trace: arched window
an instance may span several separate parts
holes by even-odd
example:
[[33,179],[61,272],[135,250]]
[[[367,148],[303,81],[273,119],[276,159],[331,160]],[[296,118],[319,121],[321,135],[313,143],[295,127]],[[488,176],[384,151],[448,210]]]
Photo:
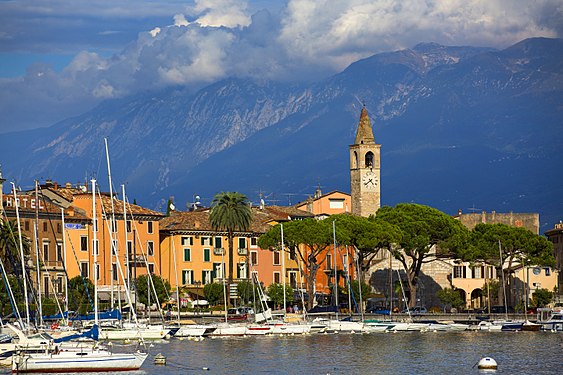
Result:
[[369,152],[367,152],[365,156],[365,166],[368,167],[373,167],[374,155],[371,151]]
[[353,167],[354,169],[358,168],[358,154],[355,150],[353,156],[354,157],[353,162]]

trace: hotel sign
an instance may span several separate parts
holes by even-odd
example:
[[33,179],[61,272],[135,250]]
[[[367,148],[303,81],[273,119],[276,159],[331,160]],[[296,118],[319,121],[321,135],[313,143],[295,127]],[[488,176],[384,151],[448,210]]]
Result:
[[[12,208],[17,205],[18,208],[31,209],[37,209],[37,203],[36,199],[26,196],[17,197],[14,201],[14,197],[6,196],[4,206],[7,208]],[[38,208],[42,210],[46,209],[44,204],[40,199],[39,201]]]
[[70,230],[77,229],[84,229],[84,225],[83,224],[75,223],[65,223],[65,229],[72,229]]

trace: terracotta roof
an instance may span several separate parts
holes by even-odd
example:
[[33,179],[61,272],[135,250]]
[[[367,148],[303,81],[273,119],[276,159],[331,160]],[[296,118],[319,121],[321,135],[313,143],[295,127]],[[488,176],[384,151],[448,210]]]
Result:
[[[262,209],[258,207],[252,207],[252,213],[251,224],[248,232],[259,233],[265,233],[272,227],[268,223],[274,221],[287,221],[293,218],[310,218],[314,217],[313,215],[297,209],[293,207],[277,206],[267,206]],[[166,217],[159,222],[160,229],[166,231],[214,231],[210,224],[209,217],[210,213],[209,210],[201,211],[180,212],[182,211],[172,211],[169,217]]]
[[[134,216],[151,216],[164,217],[165,215],[159,212],[148,209],[134,204],[126,203],[127,211],[127,215],[131,214]],[[104,210],[106,214],[112,214],[112,200],[108,194],[102,193],[96,197],[99,203],[100,197],[103,205]],[[123,214],[123,201],[113,197],[113,204],[116,216]],[[86,195],[91,197],[91,193],[83,193],[75,195]]]

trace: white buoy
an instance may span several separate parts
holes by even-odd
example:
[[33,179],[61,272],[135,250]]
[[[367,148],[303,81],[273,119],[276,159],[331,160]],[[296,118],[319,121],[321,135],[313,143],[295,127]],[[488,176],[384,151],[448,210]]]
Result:
[[478,369],[485,369],[492,370],[496,370],[498,366],[497,367],[497,363],[493,358],[487,357],[483,357],[478,363]]
[[154,363],[157,365],[166,365],[166,357],[160,353],[154,357]]

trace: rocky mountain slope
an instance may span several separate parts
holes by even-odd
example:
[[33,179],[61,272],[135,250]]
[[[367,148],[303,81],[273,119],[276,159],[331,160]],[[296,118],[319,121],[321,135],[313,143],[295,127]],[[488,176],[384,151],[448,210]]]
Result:
[[467,209],[541,213],[541,220],[546,229],[563,217],[563,203],[560,199],[563,134],[563,40],[538,38],[525,40],[502,51],[469,47],[448,47],[435,44],[420,44],[408,50],[379,54],[355,63],[339,74],[314,84],[291,85],[267,81],[260,82],[234,78],[215,83],[192,95],[179,88],[104,103],[86,114],[59,123],[50,128],[4,135],[0,141],[4,176],[25,186],[37,178],[77,183],[96,175],[101,182],[106,181],[104,138],[109,140],[114,184],[126,183],[129,196],[152,208],[158,208],[172,195],[180,209],[198,193],[206,205],[218,191],[238,190],[257,202],[260,194],[270,203],[285,204],[303,200],[319,186],[326,192],[334,189],[349,191],[348,146],[353,141],[361,107],[365,104],[372,119],[376,141],[382,145],[382,203],[391,205],[405,200],[431,205],[451,214]]

